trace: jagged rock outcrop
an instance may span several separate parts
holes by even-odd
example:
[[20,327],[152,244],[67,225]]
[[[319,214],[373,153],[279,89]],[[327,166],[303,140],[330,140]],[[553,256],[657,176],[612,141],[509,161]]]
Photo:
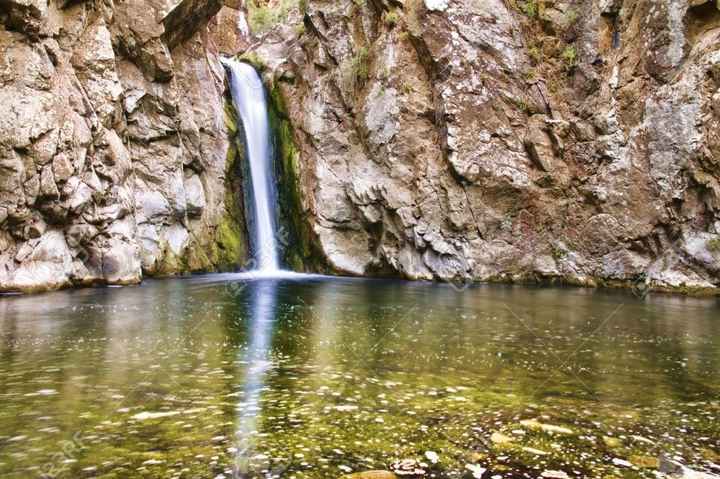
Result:
[[[230,141],[237,129],[231,110],[225,108],[223,73],[216,55],[244,52],[247,59],[261,64],[270,89],[282,156],[281,203],[294,229],[296,264],[359,275],[385,275],[453,281],[546,279],[581,284],[619,284],[650,288],[717,292],[720,280],[720,10],[713,0],[482,0],[302,0],[277,26],[249,45],[241,1],[93,1],[0,0],[0,249],[0,290],[35,290],[80,284],[137,282],[142,276],[235,266],[246,254],[237,169],[238,148]],[[285,9],[289,2],[269,2]]]
[[143,274],[162,274],[235,267],[244,257],[244,221],[237,194],[236,148],[231,145],[235,126],[226,111],[224,75],[214,37],[222,37],[228,54],[233,49],[214,17],[222,9],[226,17],[230,8],[220,2],[127,0],[122,2],[93,1],[1,0],[0,5],[0,167],[0,291],[30,291],[98,283],[122,284],[139,282]]
[[714,1],[658,0],[507,1],[413,0],[307,0],[287,20],[252,45],[245,57],[264,65],[265,76],[293,128],[290,166],[301,193],[299,210],[331,268],[351,274],[386,274],[448,281],[550,279],[581,284],[621,284],[659,288],[716,291],[720,283],[720,129],[720,14]]

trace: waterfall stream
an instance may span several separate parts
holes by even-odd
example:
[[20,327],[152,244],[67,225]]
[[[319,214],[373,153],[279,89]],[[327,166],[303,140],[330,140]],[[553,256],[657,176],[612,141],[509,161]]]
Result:
[[270,137],[267,102],[262,81],[258,73],[251,65],[237,61],[225,59],[222,61],[228,70],[231,92],[235,108],[240,116],[245,132],[245,141],[250,169],[252,196],[253,201],[250,224],[256,270],[267,273],[279,271],[277,232],[275,217],[277,202],[274,188],[272,151]]

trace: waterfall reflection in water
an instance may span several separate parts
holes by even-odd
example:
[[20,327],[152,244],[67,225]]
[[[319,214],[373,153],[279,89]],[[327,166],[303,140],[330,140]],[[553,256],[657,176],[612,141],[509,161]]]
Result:
[[[657,459],[662,453],[680,457],[693,468],[712,472],[720,457],[720,311],[717,300],[655,295],[642,299],[616,291],[491,285],[472,287],[460,294],[449,286],[410,282],[293,276],[275,280],[247,275],[219,275],[147,282],[140,287],[59,292],[41,296],[0,298],[0,478],[9,479],[35,478],[46,464],[59,464],[65,472],[59,478],[100,478],[235,477],[267,478],[270,470],[277,476],[319,479],[340,477],[345,471],[386,468],[397,459],[424,460],[426,450],[441,456],[433,470],[437,477],[462,477],[471,462],[507,479],[539,476],[544,469],[563,470],[571,477],[655,477]],[[58,461],[64,442],[79,433],[82,447]],[[622,469],[613,459],[649,466]]]
[[[251,463],[257,447],[256,441],[258,433],[258,419],[261,409],[260,401],[266,375],[271,366],[270,350],[276,321],[278,288],[278,281],[274,279],[262,279],[245,284],[245,292],[249,298],[249,306],[250,318],[248,328],[250,337],[247,349],[242,352],[238,363],[245,367],[242,401],[238,406],[238,421],[236,433],[237,449],[233,473],[235,479],[244,478],[256,464]],[[258,455],[262,460],[264,456]]]

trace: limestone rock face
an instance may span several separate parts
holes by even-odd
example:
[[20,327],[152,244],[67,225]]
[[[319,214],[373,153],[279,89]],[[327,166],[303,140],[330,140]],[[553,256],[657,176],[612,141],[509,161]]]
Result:
[[0,0],[0,239],[0,290],[37,290],[81,284],[138,282],[144,274],[164,274],[231,267],[245,256],[237,147],[230,140],[238,125],[226,103],[224,75],[217,55],[243,52],[262,67],[281,124],[281,139],[283,204],[292,206],[294,227],[300,226],[306,265],[322,262],[338,273],[449,280],[459,287],[476,280],[555,280],[580,284],[632,285],[642,293],[649,288],[718,291],[720,273],[720,11],[715,0],[566,0],[527,2],[439,0],[306,0],[259,39],[248,35],[243,1],[74,1]]
[[525,2],[438,0],[379,0],[371,2],[308,0],[301,15],[295,15],[253,44],[247,55],[265,65],[264,76],[292,125],[295,161],[286,161],[301,191],[299,209],[331,268],[349,274],[381,274],[452,281],[548,279],[590,285],[599,283],[715,291],[720,283],[720,128],[720,15],[715,2],[688,2],[684,0],[597,0],[534,2],[535,10],[511,7]]
[[224,74],[212,36],[217,33],[214,18],[223,2],[129,0],[112,4],[103,1],[53,2],[30,0],[5,0],[0,2],[0,233],[0,291],[33,291],[96,283],[126,284],[139,282],[144,274],[165,274],[233,267],[243,259],[242,238],[244,222],[239,208],[232,204],[237,172],[232,163],[230,129],[226,126]]
[[247,48],[251,39],[244,9],[239,7],[228,6],[231,2],[227,2],[213,18],[210,31],[212,39],[218,50],[221,54],[228,55],[236,55]]

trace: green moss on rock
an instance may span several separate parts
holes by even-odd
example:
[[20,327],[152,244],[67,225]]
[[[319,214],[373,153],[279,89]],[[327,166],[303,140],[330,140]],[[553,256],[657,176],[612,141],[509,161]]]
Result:
[[712,253],[716,253],[720,254],[720,238],[715,238],[708,241],[707,246],[708,250]]
[[246,263],[248,256],[248,245],[243,206],[242,172],[240,159],[243,151],[242,143],[238,141],[238,136],[242,134],[242,128],[230,99],[226,98],[224,109],[224,122],[227,129],[229,142],[226,157],[224,177],[224,210],[219,217],[202,219],[209,222],[198,228],[190,228],[190,236],[188,245],[180,256],[173,253],[167,244],[161,245],[162,252],[156,265],[143,273],[149,276],[168,276],[201,272],[234,271],[239,269]]
[[225,211],[217,226],[213,254],[213,261],[220,270],[236,270],[248,259],[248,246],[242,198],[242,181],[241,166],[239,160],[242,155],[243,149],[238,139],[240,131],[234,109],[230,104],[231,117],[235,126],[233,137],[230,143],[226,159],[225,206]]
[[232,266],[239,266],[246,253],[245,239],[243,230],[232,217],[226,216],[217,227],[216,238],[217,244],[219,248],[218,257],[219,266],[224,266],[228,268],[232,268]]
[[[224,107],[224,120],[226,127],[231,135],[234,137],[238,133],[238,129],[237,118],[233,107],[230,102],[226,101]],[[231,145],[230,150],[233,149]]]
[[243,190],[241,160],[243,153],[243,147],[238,138],[242,133],[242,129],[231,101],[227,98],[224,107],[224,118],[229,137],[229,144],[226,157],[225,168],[224,212],[218,220],[216,225],[207,229],[207,236],[201,237],[196,236],[192,238],[191,243],[183,260],[185,264],[184,270],[195,272],[222,271],[236,271],[248,260],[248,244],[242,195]]
[[301,156],[295,140],[294,131],[288,115],[279,81],[274,83],[269,90],[269,112],[271,128],[274,134],[275,148],[277,153],[278,169],[278,184],[279,200],[283,222],[288,228],[289,236],[284,258],[289,267],[298,271],[309,271],[328,272],[329,269],[323,253],[318,246],[318,241],[304,210],[302,198],[303,194],[300,182],[300,166]]
[[249,64],[259,71],[263,71],[266,69],[266,65],[262,59],[256,52],[252,51],[248,51],[239,56],[238,60]]

